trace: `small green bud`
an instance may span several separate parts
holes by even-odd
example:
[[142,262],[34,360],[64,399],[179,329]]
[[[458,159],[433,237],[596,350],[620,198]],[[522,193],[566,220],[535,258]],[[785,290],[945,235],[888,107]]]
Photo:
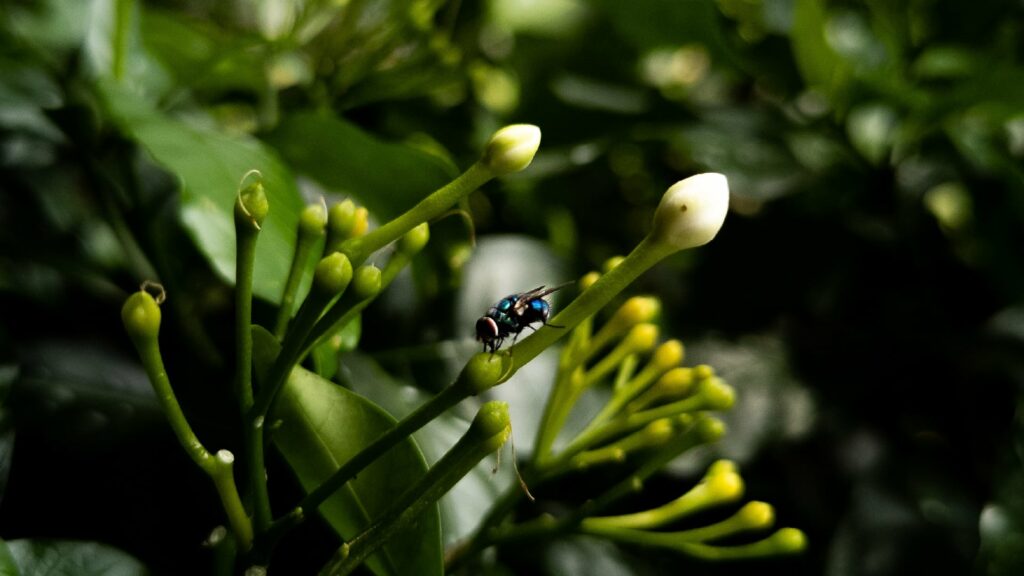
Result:
[[334,252],[319,261],[315,269],[314,278],[314,285],[322,294],[335,295],[344,292],[353,277],[352,267],[347,257],[339,252]]
[[673,339],[665,342],[658,346],[653,355],[650,362],[658,371],[664,371],[669,370],[681,363],[684,357],[684,345],[678,340]]
[[769,537],[766,541],[770,542],[777,553],[784,554],[799,553],[806,549],[807,543],[806,535],[800,530],[795,528],[782,528]]
[[668,371],[659,378],[651,389],[656,391],[661,398],[680,398],[688,394],[692,388],[694,380],[693,375],[693,370],[685,367],[678,367]]
[[537,126],[526,124],[517,124],[504,127],[494,134],[487,145],[482,158],[482,163],[496,175],[505,175],[523,170],[531,163],[539,147],[541,139],[541,132]]
[[397,250],[408,255],[416,254],[422,250],[429,240],[430,233],[428,224],[425,221],[408,232],[398,241]]
[[368,210],[364,207],[358,207],[356,209],[352,228],[350,233],[350,237],[357,237],[365,234],[369,226],[368,217]]
[[738,469],[735,463],[732,461],[724,459],[720,459],[710,465],[707,471],[708,476],[725,473],[738,473]]
[[707,475],[704,480],[709,499],[715,502],[722,503],[735,501],[742,497],[745,487],[741,476],[734,472],[723,472],[712,475]]
[[609,321],[609,324],[616,324],[620,325],[624,328],[644,322],[649,322],[655,319],[660,312],[661,308],[660,301],[653,297],[636,296],[630,298],[620,307]]
[[705,364],[701,364],[693,367],[693,376],[697,381],[705,380],[714,376],[715,374],[714,369],[709,365]]
[[702,382],[700,386],[699,393],[703,396],[706,409],[711,410],[728,410],[733,406],[735,399],[735,394],[734,389],[718,377],[712,377]]
[[749,529],[761,529],[770,527],[774,523],[775,517],[774,508],[769,504],[764,502],[754,501],[746,504],[735,515],[737,519],[744,528]]
[[644,323],[634,326],[626,336],[623,341],[622,346],[630,351],[635,353],[647,351],[654,347],[657,341],[659,333],[657,325]]
[[248,185],[238,193],[235,204],[234,215],[236,223],[246,226],[250,226],[256,230],[260,230],[263,223],[269,212],[269,203],[262,182],[257,181]]
[[642,431],[646,446],[658,446],[663,444],[669,440],[675,433],[675,429],[670,418],[662,418],[649,423]]
[[714,442],[720,439],[726,432],[726,425],[720,420],[713,417],[703,417],[696,424],[696,432],[702,441],[706,443]]
[[483,352],[475,355],[469,360],[458,378],[457,384],[468,388],[468,393],[474,396],[501,383],[508,370],[509,359],[507,354],[491,354]]
[[729,196],[728,182],[724,175],[716,173],[705,173],[692,176],[676,183],[665,192],[655,212],[651,237],[659,242],[678,250],[699,246],[710,242],[718,233],[728,212]]
[[122,319],[125,329],[129,336],[137,346],[157,339],[161,322],[161,312],[156,299],[144,289],[134,293],[127,298],[122,308]]
[[306,206],[300,214],[299,221],[299,233],[304,236],[309,237],[318,237],[324,235],[328,216],[325,206],[321,203],[314,203]]
[[579,287],[582,292],[588,289],[592,286],[600,279],[601,275],[597,271],[593,271],[584,275],[579,281]]
[[375,296],[381,291],[382,274],[380,269],[375,266],[370,264],[366,264],[358,267],[355,271],[352,284],[353,292],[357,300],[361,301]]
[[621,262],[626,259],[622,256],[615,256],[610,258],[605,261],[602,267],[603,272],[606,274],[618,266]]
[[349,237],[354,224],[355,218],[356,207],[354,203],[350,198],[332,205],[328,212],[328,226],[332,238],[344,239]]
[[501,447],[511,434],[511,422],[507,403],[498,401],[492,401],[484,404],[480,409],[470,426],[467,436],[471,435],[477,441],[483,443],[482,449],[488,453],[496,450]]

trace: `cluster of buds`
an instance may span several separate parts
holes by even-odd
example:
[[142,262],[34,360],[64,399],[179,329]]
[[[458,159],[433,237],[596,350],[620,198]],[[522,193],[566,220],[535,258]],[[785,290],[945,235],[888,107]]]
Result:
[[[684,366],[685,346],[675,339],[660,342],[657,321],[661,307],[658,299],[647,296],[630,297],[595,331],[592,317],[577,325],[561,353],[557,374],[538,434],[532,467],[535,480],[543,480],[576,470],[621,463],[629,459],[637,461],[636,471],[622,483],[623,490],[610,490],[616,498],[642,486],[644,480],[670,460],[695,447],[714,442],[725,433],[725,426],[713,413],[731,409],[736,393],[709,365]],[[680,497],[658,508],[619,516],[590,516],[581,519],[576,530],[621,542],[666,548],[709,560],[788,554],[802,551],[806,545],[802,531],[787,527],[752,543],[725,546],[713,544],[717,540],[771,527],[775,517],[771,505],[761,502],[749,502],[725,520],[680,531],[668,532],[654,530],[687,518],[708,508],[737,504],[743,496],[744,484],[734,464],[724,460],[713,463],[704,478]],[[575,404],[585,392],[603,384],[611,387],[609,399],[586,426],[562,447],[556,450],[554,444]],[[599,280],[600,274],[593,272],[581,278],[580,285],[584,291]],[[622,261],[616,257],[605,264],[605,274]]]

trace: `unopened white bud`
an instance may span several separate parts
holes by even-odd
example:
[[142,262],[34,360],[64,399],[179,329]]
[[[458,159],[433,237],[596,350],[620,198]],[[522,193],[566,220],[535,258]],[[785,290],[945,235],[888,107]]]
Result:
[[728,210],[729,198],[728,182],[724,175],[717,173],[703,173],[681,180],[669,188],[664,194],[654,215],[653,238],[678,250],[699,246],[710,242],[720,230]]

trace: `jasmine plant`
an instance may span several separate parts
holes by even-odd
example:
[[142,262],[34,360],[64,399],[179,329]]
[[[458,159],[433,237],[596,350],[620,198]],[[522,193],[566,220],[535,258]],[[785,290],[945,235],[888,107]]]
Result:
[[[178,403],[162,359],[159,342],[163,288],[149,283],[126,300],[121,317],[179,442],[198,467],[211,478],[221,502],[237,568],[253,574],[268,569],[287,574],[287,567],[274,565],[275,546],[312,515],[321,514],[338,534],[341,543],[320,573],[346,575],[365,563],[374,574],[400,574],[412,569],[388,545],[396,537],[405,543],[429,541],[438,500],[488,455],[500,450],[512,433],[507,404],[495,401],[483,403],[465,434],[437,462],[427,468],[410,435],[461,402],[504,383],[542,351],[565,339],[531,459],[524,463],[521,482],[495,501],[472,536],[450,549],[444,567],[436,551],[417,556],[417,574],[457,571],[479,561],[482,550],[510,542],[580,533],[632,545],[655,546],[710,560],[794,553],[805,548],[803,533],[788,527],[741,545],[717,545],[717,539],[770,528],[774,516],[770,505],[752,501],[724,520],[680,531],[661,529],[706,508],[738,502],[743,495],[743,481],[732,462],[718,461],[701,481],[661,507],[613,515],[608,510],[683,452],[719,439],[726,429],[713,413],[731,408],[735,392],[708,366],[683,367],[684,345],[676,340],[661,341],[654,320],[661,306],[655,297],[630,297],[599,327],[594,318],[643,273],[668,255],[712,241],[722,224],[728,208],[728,184],[721,174],[699,174],[669,187],[655,212],[651,231],[629,255],[609,262],[602,274],[590,273],[577,282],[578,295],[545,326],[506,349],[473,355],[452,383],[397,422],[367,400],[303,368],[319,348],[345,331],[428,243],[430,224],[490,179],[526,169],[540,145],[540,129],[520,123],[497,130],[477,163],[402,214],[369,230],[367,209],[347,200],[328,207],[321,201],[306,206],[299,215],[292,258],[272,326],[253,323],[253,280],[262,225],[272,211],[258,167],[243,177],[234,206],[236,248],[234,389],[242,428],[241,473],[236,473],[234,453],[224,448],[212,453],[195,435]],[[620,467],[620,480],[565,514],[517,518],[516,505],[535,494],[542,498],[549,480],[599,467]],[[274,509],[266,463],[277,448],[302,480],[306,495],[292,506]],[[610,399],[585,428],[560,447],[555,441],[581,396],[610,380]],[[395,492],[383,502],[351,501],[366,475],[395,484]],[[342,439],[340,451],[317,455],[315,446],[302,444],[309,431]],[[309,290],[299,302],[299,288],[318,249]],[[370,255],[392,246],[383,269],[367,262]],[[359,438],[353,420],[373,421],[372,434]],[[388,471],[396,458],[404,458],[408,478]]]

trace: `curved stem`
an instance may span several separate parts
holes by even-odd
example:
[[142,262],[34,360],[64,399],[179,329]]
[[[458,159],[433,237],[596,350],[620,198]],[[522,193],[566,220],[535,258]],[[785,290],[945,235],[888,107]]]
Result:
[[492,171],[479,161],[471,166],[453,181],[429,195],[403,214],[365,235],[347,240],[341,246],[341,251],[348,256],[353,266],[361,265],[369,255],[384,246],[399,238],[421,223],[432,220],[441,215],[459,200],[478,188],[494,177]]

